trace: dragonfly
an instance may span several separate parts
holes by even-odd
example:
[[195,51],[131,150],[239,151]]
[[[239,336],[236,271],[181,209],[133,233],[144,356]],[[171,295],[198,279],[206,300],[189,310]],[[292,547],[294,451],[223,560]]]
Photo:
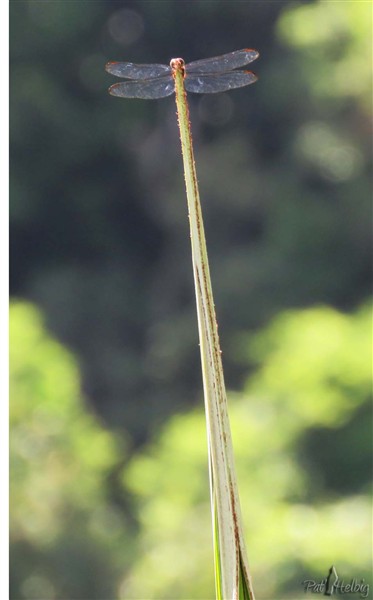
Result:
[[215,57],[194,61],[187,64],[180,58],[172,59],[169,65],[161,64],[136,64],[129,62],[109,62],[106,66],[106,71],[115,76],[127,79],[128,81],[116,83],[109,88],[110,95],[127,98],[158,99],[172,95],[175,91],[175,75],[178,70],[182,72],[185,89],[190,92],[201,94],[222,92],[252,84],[257,80],[257,76],[251,71],[240,69],[258,58],[259,52],[253,49],[243,49]]

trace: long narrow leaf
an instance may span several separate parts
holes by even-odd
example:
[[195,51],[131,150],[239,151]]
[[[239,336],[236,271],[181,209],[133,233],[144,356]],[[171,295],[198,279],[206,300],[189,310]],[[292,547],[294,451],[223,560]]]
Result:
[[216,594],[217,600],[254,600],[254,594],[251,582],[244,540],[234,462],[220,347],[211,284],[201,208],[193,152],[187,101],[182,72],[175,71],[175,90],[184,168],[191,236],[193,268],[196,298],[206,416],[210,475],[210,487],[213,528]]

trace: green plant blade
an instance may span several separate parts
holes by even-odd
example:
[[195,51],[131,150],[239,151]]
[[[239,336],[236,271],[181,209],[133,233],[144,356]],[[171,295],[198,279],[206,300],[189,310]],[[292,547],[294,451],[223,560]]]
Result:
[[178,118],[183,159],[190,227],[200,346],[204,392],[209,459],[211,507],[212,511],[215,571],[216,596],[218,600],[236,600],[243,599],[254,600],[254,596],[246,554],[236,478],[220,347],[211,283],[198,186],[195,167],[186,94],[181,70],[176,70],[175,75],[175,87]]

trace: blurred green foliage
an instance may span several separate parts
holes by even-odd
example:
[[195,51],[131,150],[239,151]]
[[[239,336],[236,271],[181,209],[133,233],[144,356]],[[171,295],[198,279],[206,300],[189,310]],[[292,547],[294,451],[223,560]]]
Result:
[[[248,380],[242,392],[230,395],[230,415],[250,561],[257,597],[261,599],[300,598],[303,592],[302,579],[321,581],[326,576],[332,559],[343,579],[370,579],[371,549],[370,498],[368,494],[370,437],[369,409],[372,378],[370,332],[372,312],[369,306],[350,316],[321,307],[282,314],[264,332],[246,343],[250,353],[259,363],[255,376]],[[139,499],[140,536],[139,559],[122,584],[122,598],[212,598],[213,572],[211,562],[211,541],[204,531],[209,518],[208,480],[204,416],[202,408],[173,418],[165,426],[157,441],[130,462],[124,473],[124,483]],[[324,464],[312,465],[312,453],[307,454],[307,465],[302,450],[317,433],[325,434],[322,451],[327,465],[330,453],[338,453],[338,463],[334,464],[345,484],[353,484],[344,497],[337,492]],[[348,438],[349,446],[359,445],[359,452],[352,463],[345,443]],[[360,474],[358,482],[353,475],[357,470]]]
[[368,17],[367,7],[362,3],[346,2],[344,5],[338,2],[317,3],[313,4],[307,4],[286,10],[279,21],[279,35],[289,45],[299,49],[307,70],[310,92],[320,99],[332,98],[334,103],[340,103],[346,98],[353,98],[362,103],[366,110],[370,110],[371,90],[371,71],[369,61],[365,60],[370,50],[371,23]]
[[33,599],[76,598],[115,598],[116,579],[123,569],[123,563],[129,556],[127,521],[110,493],[110,473],[121,464],[126,454],[124,439],[119,439],[109,432],[87,408],[80,395],[77,365],[72,356],[45,332],[38,311],[30,305],[18,302],[10,308],[10,383],[11,405],[10,418],[11,432],[10,461],[11,475],[11,597]]
[[[40,599],[85,598],[170,598],[212,598],[214,588],[210,523],[205,421],[202,407],[172,418],[153,441],[118,470],[126,448],[85,410],[79,397],[77,374],[72,358],[43,331],[38,313],[31,306],[18,303],[11,308],[12,478],[11,486],[13,563],[14,569],[12,598]],[[230,394],[230,413],[242,504],[255,587],[260,599],[299,597],[304,579],[323,580],[332,560],[343,579],[369,579],[371,553],[369,483],[371,360],[370,331],[372,308],[364,307],[351,317],[326,307],[283,313],[266,330],[251,339],[241,338],[238,343],[257,364],[255,375],[249,378],[242,392]],[[112,504],[107,483],[113,477],[133,506],[139,522],[139,532],[129,525],[124,506]],[[322,438],[320,453],[313,451]],[[352,456],[348,448],[359,448]]]
[[370,174],[371,144],[369,126],[370,7],[364,2],[207,2],[99,2],[28,1],[11,3],[11,294],[33,300],[44,310],[49,328],[79,356],[84,388],[93,406],[110,426],[123,430],[141,445],[170,414],[200,400],[200,376],[185,196],[173,97],[159,102],[122,101],[109,96],[106,89],[114,81],[104,70],[105,61],[166,62],[173,56],[182,56],[189,61],[252,45],[262,54],[253,66],[260,80],[248,89],[210,96],[190,95],[190,110],[213,281],[228,383],[239,390],[247,369],[234,352],[234,339],[243,330],[257,330],[282,309],[324,303],[350,311],[370,294]]
[[106,94],[112,80],[104,71],[105,61],[166,62],[174,55],[190,61],[249,46],[257,48],[262,56],[253,66],[260,80],[252,87],[227,94],[189,98],[192,127],[227,385],[230,394],[234,440],[250,558],[259,598],[274,600],[303,596],[302,579],[324,577],[332,561],[345,578],[368,576],[369,553],[367,503],[370,426],[370,323],[365,303],[370,294],[371,150],[370,117],[371,73],[371,5],[364,2],[226,2],[143,2],[25,0],[10,3],[11,155],[11,295],[33,303],[15,302],[11,310],[11,481],[11,600],[113,600],[117,598],[211,598],[213,570],[202,396],[188,228],[173,98],[158,102],[120,101]]

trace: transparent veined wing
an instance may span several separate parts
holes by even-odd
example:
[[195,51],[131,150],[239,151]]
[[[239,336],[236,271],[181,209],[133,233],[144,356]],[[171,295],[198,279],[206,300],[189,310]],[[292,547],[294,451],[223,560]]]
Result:
[[136,64],[128,62],[108,62],[105,67],[106,71],[115,76],[131,79],[149,79],[166,75],[171,73],[171,66],[160,64]]
[[184,84],[187,91],[198,93],[218,93],[245,86],[255,82],[257,80],[257,76],[253,73],[249,71],[230,71],[232,72],[207,75],[202,74],[198,75],[193,74],[185,77]]
[[187,73],[219,73],[229,71],[246,65],[255,60],[259,55],[258,51],[251,49],[243,49],[219,56],[192,62],[187,64],[185,68]]
[[135,81],[128,81],[114,84],[109,89],[110,95],[128,98],[156,99],[165,97],[171,95],[175,89],[175,85],[173,77],[170,74],[169,76],[161,77],[154,79]]

